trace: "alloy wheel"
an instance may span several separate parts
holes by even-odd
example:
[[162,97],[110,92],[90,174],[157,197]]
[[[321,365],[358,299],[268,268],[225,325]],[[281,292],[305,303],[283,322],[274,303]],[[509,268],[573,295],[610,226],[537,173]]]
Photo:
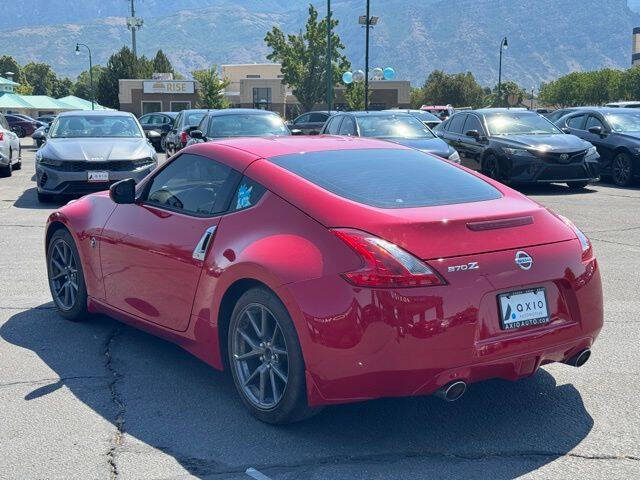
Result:
[[78,271],[75,257],[71,248],[64,239],[58,239],[54,245],[50,256],[49,263],[50,281],[54,298],[60,307],[64,310],[71,310],[75,304],[79,289],[78,284]]
[[232,358],[239,383],[247,399],[259,409],[267,410],[276,407],[282,398],[288,383],[289,367],[289,357],[285,339],[276,317],[268,308],[260,304],[249,304],[241,313],[233,334],[232,349]]
[[632,171],[632,166],[630,158],[625,154],[619,154],[614,160],[612,169],[612,173],[614,181],[617,185],[627,185],[630,183]]

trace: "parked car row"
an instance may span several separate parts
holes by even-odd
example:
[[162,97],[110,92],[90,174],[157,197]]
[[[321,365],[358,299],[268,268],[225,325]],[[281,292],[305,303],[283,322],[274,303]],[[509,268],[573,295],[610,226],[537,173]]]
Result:
[[7,119],[7,115],[0,114],[0,176],[6,177],[11,176],[13,170],[19,170],[22,164],[20,142],[19,137],[11,127]]

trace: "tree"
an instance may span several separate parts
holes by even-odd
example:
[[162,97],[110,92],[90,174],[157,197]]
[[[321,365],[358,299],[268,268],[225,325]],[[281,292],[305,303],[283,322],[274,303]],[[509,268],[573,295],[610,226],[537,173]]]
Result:
[[148,78],[146,79],[152,78],[154,71],[154,65],[152,60],[148,59],[143,55],[137,59],[136,70],[137,68],[137,78]]
[[153,60],[153,72],[158,73],[170,73],[175,74],[174,69],[168,57],[164,54],[162,50],[158,50]]
[[229,103],[224,94],[226,88],[230,82],[226,79],[221,79],[218,73],[217,67],[215,65],[208,69],[198,70],[192,72],[192,76],[199,84],[199,98],[198,108],[223,109],[229,107]]
[[[519,85],[512,81],[510,81],[501,83],[501,97],[496,86],[492,92],[485,96],[484,103],[495,107],[516,106],[521,104],[526,95],[526,93]],[[509,97],[513,97],[515,101],[511,103],[508,102]]]
[[[326,69],[327,57],[327,19],[318,22],[318,11],[310,4],[308,9],[309,17],[307,21],[305,31],[295,35],[290,34],[286,36],[277,26],[265,35],[265,41],[272,51],[267,57],[269,60],[281,63],[284,82],[292,88],[294,94],[306,111],[312,110],[315,104],[323,102],[326,97],[327,73]],[[331,58],[334,84],[339,83],[342,73],[350,69],[350,63],[342,53],[345,48],[337,34],[332,33],[331,43],[332,47]],[[332,18],[331,24],[333,33],[339,22]]]
[[33,95],[52,95],[55,83],[57,79],[56,75],[48,64],[31,62],[23,67],[23,78],[27,83],[33,87]]
[[55,98],[59,98],[67,96],[72,94],[74,87],[73,81],[68,78],[64,78],[55,80],[51,95]]
[[[73,90],[73,95],[87,100],[91,100],[91,79],[88,70],[87,70],[80,73],[77,78]],[[100,78],[105,69],[104,67],[98,65],[92,66],[94,95]]]
[[[346,86],[344,93],[344,97],[347,104],[348,110],[353,111],[360,111],[365,109],[365,89],[364,82],[354,82]],[[371,89],[369,89],[369,104],[371,103],[371,99],[372,93]]]
[[117,109],[120,107],[118,96],[120,79],[131,79],[138,78],[138,74],[137,61],[132,52],[129,48],[125,46],[111,56],[108,61],[107,66],[102,73],[97,84],[96,95],[98,103],[104,106]]
[[447,74],[441,71],[437,70],[430,74],[420,92],[412,92],[412,102],[417,109],[424,104],[450,104],[454,106],[461,107],[469,106],[476,107],[482,106],[485,93],[484,89],[477,83],[472,73],[468,72],[467,73]]
[[32,95],[33,93],[33,87],[29,84],[27,82],[23,81],[19,86],[15,87],[14,88],[14,93],[21,95]]
[[4,55],[0,57],[0,76],[4,77],[7,72],[13,72],[13,79],[16,83],[20,83],[23,81],[22,76],[22,69],[15,59],[12,56]]

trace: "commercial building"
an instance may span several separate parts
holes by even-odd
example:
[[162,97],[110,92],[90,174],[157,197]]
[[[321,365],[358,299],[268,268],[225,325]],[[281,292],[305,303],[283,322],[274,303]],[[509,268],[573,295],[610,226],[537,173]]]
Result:
[[[259,108],[277,112],[286,117],[290,118],[302,112],[302,107],[288,86],[283,83],[283,77],[280,64],[265,63],[263,64],[244,64],[222,65],[222,77],[230,82],[225,92],[225,96],[234,107],[243,108]],[[378,110],[392,108],[410,108],[410,82],[402,80],[382,80],[369,82],[371,91],[370,108]],[[344,86],[336,86],[334,108],[338,110],[345,110],[347,106],[343,94]],[[327,104],[318,104],[313,109],[322,110],[327,108]]]
[[640,65],[640,27],[634,27],[632,35],[632,66]]
[[138,116],[148,113],[163,111],[179,111],[196,107],[199,98],[197,81],[189,80],[174,80],[171,75],[155,74],[153,79],[119,79],[119,94],[120,110],[130,112]]

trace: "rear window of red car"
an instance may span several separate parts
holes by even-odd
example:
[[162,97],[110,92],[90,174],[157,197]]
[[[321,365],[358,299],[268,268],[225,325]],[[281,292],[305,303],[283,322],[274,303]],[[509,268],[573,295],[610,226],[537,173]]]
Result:
[[279,156],[270,158],[271,162],[303,178],[328,191],[347,199],[360,203],[381,208],[409,208],[467,203],[497,199],[502,196],[500,192],[488,183],[436,157],[411,149],[367,149],[313,152]]

